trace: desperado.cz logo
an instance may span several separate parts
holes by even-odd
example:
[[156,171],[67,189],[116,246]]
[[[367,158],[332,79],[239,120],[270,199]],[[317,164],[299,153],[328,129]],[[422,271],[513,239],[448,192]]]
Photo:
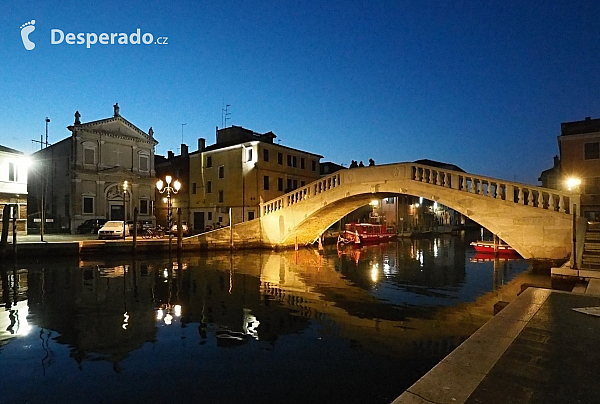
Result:
[[[93,45],[99,44],[102,45],[137,45],[141,44],[148,45],[168,45],[168,37],[164,36],[155,37],[152,33],[142,33],[140,27],[134,33],[104,33],[97,34],[93,32],[82,32],[78,33],[64,32],[60,29],[51,29],[50,36],[52,46],[64,43],[70,45],[85,45],[88,49]],[[35,29],[35,20],[31,20],[20,27],[23,44],[27,51],[35,49],[35,43],[28,37]]]

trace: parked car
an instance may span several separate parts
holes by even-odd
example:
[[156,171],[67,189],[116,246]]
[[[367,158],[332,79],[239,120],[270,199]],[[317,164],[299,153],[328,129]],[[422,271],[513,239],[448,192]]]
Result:
[[106,219],[88,219],[77,227],[77,233],[82,234],[96,234],[98,231],[107,221]]
[[[189,234],[189,228],[187,224],[187,222],[182,222],[182,232],[183,236],[188,236]],[[173,224],[171,228],[171,233],[175,235],[177,235],[178,228],[177,224]]]
[[124,221],[108,221],[99,229],[98,234],[98,239],[113,238],[123,238],[123,232],[125,229],[125,236],[129,236],[129,227],[124,225]]

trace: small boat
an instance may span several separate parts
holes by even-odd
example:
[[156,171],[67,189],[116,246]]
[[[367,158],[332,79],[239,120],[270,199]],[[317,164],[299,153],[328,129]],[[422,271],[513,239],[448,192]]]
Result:
[[494,242],[486,241],[476,241],[469,244],[474,247],[477,253],[490,254],[495,254],[495,248],[497,248],[498,255],[514,255],[519,256],[518,252],[508,245],[506,244],[498,243],[495,247]]
[[363,223],[350,223],[345,225],[345,230],[338,235],[338,240],[337,244],[350,245],[357,245],[387,242],[395,238],[397,234],[394,228],[379,224]]

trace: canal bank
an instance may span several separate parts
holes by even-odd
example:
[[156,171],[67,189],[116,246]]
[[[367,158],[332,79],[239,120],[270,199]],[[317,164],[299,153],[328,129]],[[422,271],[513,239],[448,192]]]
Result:
[[395,400],[392,404],[435,403],[538,403],[585,403],[600,402],[600,391],[594,387],[600,375],[597,365],[600,361],[600,354],[597,349],[600,343],[600,335],[597,331],[600,327],[600,280],[591,280],[584,293],[571,293],[546,289],[528,288],[513,301]]

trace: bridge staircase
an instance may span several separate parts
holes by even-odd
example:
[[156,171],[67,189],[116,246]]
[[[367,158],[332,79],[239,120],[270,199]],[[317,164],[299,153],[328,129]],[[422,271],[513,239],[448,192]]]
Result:
[[586,232],[583,254],[581,268],[587,270],[595,270],[600,271],[600,223],[593,223],[588,225]]

